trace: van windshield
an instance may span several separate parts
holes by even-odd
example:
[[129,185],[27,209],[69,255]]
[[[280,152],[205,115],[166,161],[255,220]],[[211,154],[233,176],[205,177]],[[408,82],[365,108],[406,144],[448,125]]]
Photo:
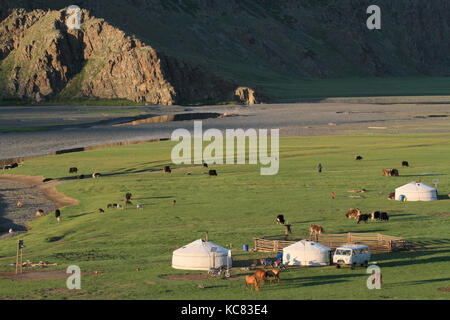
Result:
[[350,250],[337,249],[335,253],[337,255],[345,255],[350,256],[352,251]]

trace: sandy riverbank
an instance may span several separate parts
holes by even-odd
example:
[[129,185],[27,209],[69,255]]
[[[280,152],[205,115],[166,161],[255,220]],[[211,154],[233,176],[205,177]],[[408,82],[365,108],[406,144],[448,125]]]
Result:
[[[56,190],[56,185],[62,182],[55,180],[43,183],[43,176],[14,175],[4,174],[0,176],[0,239],[16,235],[27,230],[27,225],[35,216],[36,211],[39,209],[43,210],[45,214],[51,213],[56,209],[64,206],[77,205],[79,200],[71,198]],[[21,208],[17,207],[18,200],[24,205]],[[10,227],[15,231],[11,234],[7,234]]]

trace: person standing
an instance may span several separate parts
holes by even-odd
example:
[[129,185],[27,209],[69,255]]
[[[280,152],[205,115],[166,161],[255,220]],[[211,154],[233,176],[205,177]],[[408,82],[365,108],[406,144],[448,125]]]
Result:
[[57,220],[58,224],[59,223],[61,219],[60,216],[61,214],[59,209],[56,209],[55,212],[55,216]]
[[332,199],[335,199],[335,195],[333,191],[331,194]]
[[318,172],[321,173],[322,171],[322,166],[319,162],[318,168]]

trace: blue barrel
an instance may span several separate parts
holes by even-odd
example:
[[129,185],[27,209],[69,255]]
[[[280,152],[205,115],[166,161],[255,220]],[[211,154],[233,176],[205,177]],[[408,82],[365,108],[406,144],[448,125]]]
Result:
[[406,199],[405,195],[400,195],[399,200],[401,202],[407,201],[406,200]]
[[244,251],[248,251],[248,244],[244,244],[242,250]]
[[276,261],[280,260],[281,262],[283,254],[281,253],[277,253],[276,260]]

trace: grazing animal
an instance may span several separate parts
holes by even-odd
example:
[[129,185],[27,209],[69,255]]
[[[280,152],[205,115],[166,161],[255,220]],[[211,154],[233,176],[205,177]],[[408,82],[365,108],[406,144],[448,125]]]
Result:
[[393,192],[388,195],[388,199],[393,200],[395,199],[395,192]]
[[203,167],[208,168],[208,164],[207,163],[203,163]]
[[141,209],[142,210],[143,209],[143,205],[141,204],[137,204],[136,207],[137,209]]
[[23,208],[23,205],[19,200],[17,203],[17,207],[21,208],[22,206]]
[[55,212],[55,216],[57,220],[58,224],[59,223],[61,219],[60,215],[61,217],[61,213],[59,209],[56,209]]
[[107,207],[108,209],[113,207],[113,204],[108,204]]
[[124,197],[128,200],[131,200],[132,196],[132,195],[129,191],[127,194],[126,192],[126,197]]
[[356,209],[352,208],[348,210],[346,216],[348,218],[355,218],[362,212],[358,209]]
[[250,284],[250,290],[252,290],[254,286],[255,288],[256,289],[254,290],[259,291],[259,286],[257,278],[253,275],[247,275],[245,279],[246,283],[246,289],[248,290]]
[[379,211],[374,211],[373,213],[372,211],[371,218],[373,220],[379,220],[380,218],[381,212]]
[[364,221],[366,224],[367,222],[370,217],[370,215],[368,214],[361,214],[359,215],[358,215],[356,219],[358,225],[360,223],[358,222]]
[[172,199],[172,203],[175,207],[176,202],[175,198],[173,201]]
[[399,171],[396,169],[392,169],[391,172],[391,176],[399,176]]
[[122,210],[123,209],[123,205],[119,204],[117,204],[117,209],[121,209]]
[[113,206],[111,207],[117,208],[118,206],[119,205],[115,203],[111,205]]
[[7,165],[3,167],[3,170],[7,170],[12,169],[11,165]]
[[355,157],[355,160],[362,160],[363,159],[361,155],[360,157],[359,155]]
[[71,167],[69,170],[69,173],[77,173],[78,171],[79,170],[75,167]]
[[163,171],[165,173],[171,173],[171,171],[170,166],[164,166]]
[[315,235],[323,233],[325,233],[323,227],[319,225],[314,225],[314,224],[310,226],[310,237],[313,233]]
[[217,174],[216,170],[209,170],[208,174],[210,175],[208,176],[217,176]]
[[391,176],[391,170],[387,169],[383,169],[382,171],[382,175],[385,176]]
[[266,280],[266,272],[263,270],[259,269],[255,271],[254,275],[255,277],[260,279],[262,285],[264,285]]
[[101,208],[99,208],[98,211],[98,213],[104,213],[105,211]]
[[389,219],[389,217],[387,213],[385,212],[381,212],[380,216],[380,220],[383,220],[388,221]]
[[54,180],[51,178],[45,178],[45,180],[44,178],[42,182],[44,183],[47,182]]
[[270,283],[272,283],[272,277],[275,281],[276,279],[279,284],[280,278],[279,279],[280,270],[273,269],[271,270],[266,271],[266,278],[269,279]]
[[93,173],[92,176],[93,178],[97,178],[101,176],[101,174],[97,172]]
[[403,161],[402,164],[403,167],[409,167],[409,165],[408,161]]
[[278,225],[279,224],[285,224],[284,216],[280,214],[281,215],[278,215],[276,219]]
[[44,211],[40,209],[38,210],[37,210],[35,215],[37,216],[35,217],[39,217],[43,215],[44,213]]

